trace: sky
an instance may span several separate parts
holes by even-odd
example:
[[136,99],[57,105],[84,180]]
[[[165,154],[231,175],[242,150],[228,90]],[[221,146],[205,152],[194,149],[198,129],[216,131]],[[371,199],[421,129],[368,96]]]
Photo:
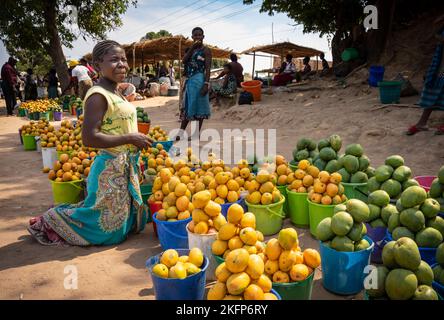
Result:
[[[325,52],[327,60],[331,60],[331,55],[326,37],[320,38],[318,34],[303,34],[301,25],[295,27],[295,23],[284,14],[277,14],[270,16],[266,13],[259,13],[260,5],[263,1],[257,0],[251,5],[243,5],[241,0],[161,0],[139,0],[136,8],[131,6],[122,17],[123,24],[120,28],[108,33],[108,38],[126,44],[137,41],[149,31],[167,30],[175,35],[181,34],[187,37],[191,37],[191,30],[196,26],[201,26],[205,32],[205,42],[223,48],[228,48],[240,52],[254,46],[272,43],[272,23],[274,31],[274,42],[290,41],[299,45],[311,47]],[[64,48],[64,52],[67,59],[77,59],[91,51],[96,41],[90,39],[86,41],[81,38],[74,42],[72,49]],[[256,70],[266,69],[271,67],[271,58],[256,57]],[[244,67],[244,72],[251,73],[252,69],[252,57],[243,55],[239,61]],[[6,61],[8,56],[3,44],[0,44],[0,62]]]

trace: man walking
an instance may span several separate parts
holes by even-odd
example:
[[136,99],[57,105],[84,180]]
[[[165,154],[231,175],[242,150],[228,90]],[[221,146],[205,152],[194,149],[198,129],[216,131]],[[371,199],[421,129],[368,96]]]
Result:
[[17,84],[17,72],[15,68],[16,62],[15,58],[9,57],[8,62],[3,65],[1,70],[2,86],[2,90],[5,97],[7,112],[7,116],[12,116],[14,108],[16,104],[16,95],[15,88]]

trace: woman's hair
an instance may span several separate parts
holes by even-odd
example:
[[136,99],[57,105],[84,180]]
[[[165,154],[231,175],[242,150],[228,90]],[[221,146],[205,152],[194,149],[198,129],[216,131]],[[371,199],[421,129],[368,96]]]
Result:
[[307,57],[304,57],[303,61],[304,63],[308,63],[310,61],[310,57],[306,56]]
[[196,27],[192,30],[192,34],[196,31],[201,31],[202,33],[203,34],[204,34],[204,30],[200,27]]
[[94,64],[96,64],[103,61],[103,58],[112,48],[117,47],[122,48],[122,47],[118,42],[111,40],[105,40],[96,44],[93,50],[92,55],[92,59]]
[[319,57],[322,59],[325,58],[325,54],[323,53],[324,52],[320,53]]
[[230,60],[234,62],[237,62],[238,60],[238,58],[236,54],[235,53],[231,53],[230,56]]
[[226,63],[226,65],[225,63],[223,67],[229,69],[227,70],[232,71],[232,67],[230,63]]
[[286,60],[292,60],[293,58],[294,57],[290,54],[287,54],[286,56]]

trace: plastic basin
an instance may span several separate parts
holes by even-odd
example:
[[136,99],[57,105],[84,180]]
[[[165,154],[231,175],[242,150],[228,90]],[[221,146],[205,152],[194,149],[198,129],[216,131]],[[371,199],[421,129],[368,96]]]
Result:
[[368,189],[367,187],[368,183],[341,183],[344,187],[344,192],[348,199],[357,199],[362,201],[366,203],[368,202],[368,197],[364,195],[368,193]]
[[313,281],[316,270],[314,270],[307,279],[299,282],[281,283],[273,283],[272,285],[273,289],[279,293],[283,300],[311,300],[312,291],[313,287]]
[[241,86],[245,92],[250,92],[253,96],[254,101],[261,101],[262,82],[258,80],[253,80],[251,81],[242,82],[241,84]]
[[320,248],[321,262],[323,277],[323,285],[325,289],[336,294],[343,295],[350,295],[358,293],[363,289],[363,283],[366,276],[364,270],[370,262],[370,256],[374,246],[374,242],[368,237],[364,237],[371,244],[368,249],[356,252],[340,252],[327,247],[320,241]]
[[194,233],[190,231],[187,224],[186,228],[188,235],[188,248],[199,248],[208,259],[209,263],[206,276],[206,279],[210,281],[216,280],[215,271],[218,265],[219,265],[215,259],[212,253],[212,244],[216,239],[218,233],[206,234],[202,234],[204,235]]
[[[431,265],[436,263],[436,252],[437,248],[418,247],[421,257],[421,259],[430,265]],[[392,235],[391,234],[387,228],[386,235],[386,241],[388,242],[393,241]]]
[[380,100],[382,104],[399,103],[400,99],[401,87],[401,82],[397,81],[382,81],[378,83],[380,94]]
[[309,210],[307,200],[308,193],[297,193],[292,191],[287,188],[287,197],[289,217],[293,224],[299,227],[308,227],[310,224],[309,214]]
[[371,262],[373,263],[382,264],[382,251],[387,241],[386,240],[387,227],[380,227],[372,228],[370,224],[366,223],[365,223],[367,230],[367,236],[372,239],[372,240],[375,244],[375,246],[371,256]]
[[428,193],[432,184],[433,180],[437,178],[436,176],[418,176],[414,178],[419,184],[420,186],[426,190]]
[[[146,264],[152,279],[156,300],[204,300],[205,290],[205,275],[209,264],[208,259],[205,255],[204,257],[204,261],[201,267],[201,271],[184,279],[169,279],[161,278],[154,274],[152,270],[153,268],[160,260],[161,253],[148,259]],[[180,256],[183,255],[188,255],[190,250],[180,249],[176,249]]]
[[281,230],[284,217],[286,216],[283,213],[283,206],[285,201],[285,197],[283,197],[282,200],[277,203],[268,205],[254,205],[249,203],[245,201],[248,207],[248,211],[253,213],[256,218],[256,230],[258,230],[264,234],[264,236],[273,235],[277,233]]
[[311,202],[307,197],[306,201],[308,202],[309,216],[310,228],[310,232],[315,238],[317,237],[316,232],[317,227],[320,222],[324,219],[328,217],[332,217],[334,213],[334,209],[335,205],[326,205],[318,204]]
[[77,181],[63,182],[57,182],[51,181],[53,196],[54,204],[75,204],[81,201],[84,195],[84,190],[83,179]]
[[161,221],[156,218],[157,212],[153,216],[153,220],[156,224],[159,241],[161,245],[163,250],[172,249],[188,249],[188,237],[187,233],[186,226],[192,219],[191,218],[183,220],[170,222],[166,221]]

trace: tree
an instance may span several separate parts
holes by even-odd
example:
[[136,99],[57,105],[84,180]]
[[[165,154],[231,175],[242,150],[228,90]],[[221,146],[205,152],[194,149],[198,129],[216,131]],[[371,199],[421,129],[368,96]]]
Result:
[[161,30],[158,32],[151,31],[146,33],[146,35],[141,38],[141,42],[143,40],[151,40],[160,38],[165,37],[169,37],[173,36],[171,33],[166,30]]
[[0,10],[0,38],[10,52],[19,49],[33,51],[33,50],[45,52],[49,54],[58,74],[63,90],[68,87],[69,83],[68,69],[62,46],[72,48],[72,44],[78,37],[91,38],[95,40],[104,39],[107,32],[123,25],[120,16],[125,13],[130,5],[136,5],[137,0],[109,0],[105,1],[91,0],[23,0],[19,1],[13,0],[3,0],[3,10]]
[[8,52],[18,60],[17,67],[18,71],[25,71],[29,68],[33,69],[34,74],[45,75],[47,74],[53,65],[51,57],[45,52],[41,50],[22,50],[24,49],[15,50],[13,49]]

